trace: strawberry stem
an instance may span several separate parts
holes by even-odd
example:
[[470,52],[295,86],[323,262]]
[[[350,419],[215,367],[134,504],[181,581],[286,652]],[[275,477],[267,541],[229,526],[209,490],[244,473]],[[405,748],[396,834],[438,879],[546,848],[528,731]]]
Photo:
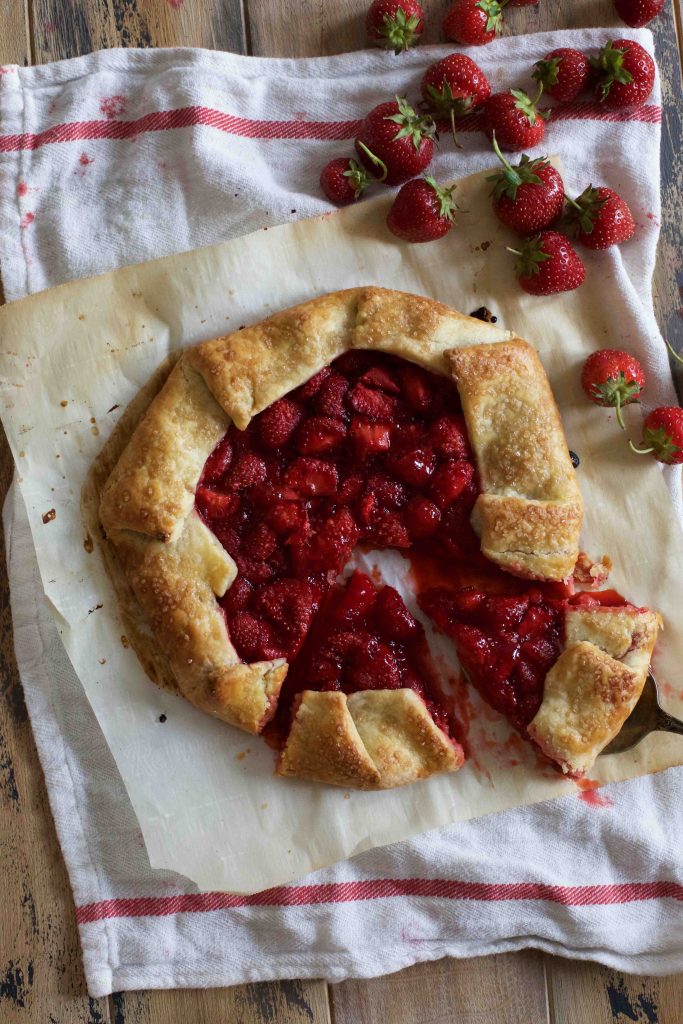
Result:
[[673,348],[669,342],[665,338],[665,343],[669,351],[674,358],[679,362],[683,364],[683,359]]
[[569,195],[565,193],[565,201],[577,210],[582,211],[581,207],[576,200],[572,199]]
[[374,154],[372,152],[359,138],[357,144],[365,153],[372,162],[374,164],[380,168],[382,173],[376,180],[381,183],[387,178],[388,170],[386,163]]
[[641,455],[651,454],[655,451],[655,447],[644,448],[646,449],[640,449],[635,446],[631,440],[629,440],[629,446],[634,453]]
[[496,138],[495,129],[492,133],[492,145],[494,152],[503,165],[505,169],[511,173],[514,173],[512,166],[507,160],[501,151]]
[[619,393],[617,390],[615,397],[615,408],[616,418],[619,426],[622,430],[626,430],[625,425],[623,418],[622,411],[621,398]]
[[506,246],[506,250],[511,253],[519,257],[523,257],[523,253],[519,250],[517,250],[508,246]]
[[458,139],[455,126],[455,112],[454,107],[451,106],[450,113],[451,132],[456,148],[461,149],[463,148]]

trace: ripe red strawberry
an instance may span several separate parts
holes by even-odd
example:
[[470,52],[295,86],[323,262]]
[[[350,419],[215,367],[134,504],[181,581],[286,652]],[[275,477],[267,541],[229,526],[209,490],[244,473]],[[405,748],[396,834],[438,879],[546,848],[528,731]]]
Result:
[[337,448],[347,435],[347,427],[343,420],[330,417],[318,416],[313,416],[304,420],[299,427],[296,436],[296,448],[303,455],[317,455]]
[[573,48],[559,48],[552,51],[542,60],[536,62],[533,78],[543,85],[545,93],[560,102],[572,102],[586,87],[592,74],[590,61],[586,55]]
[[639,28],[645,25],[661,12],[665,4],[665,0],[614,0],[614,5],[617,13],[622,20],[631,27]]
[[380,391],[368,387],[359,380],[349,393],[349,403],[355,411],[374,419],[392,420],[396,406],[396,399]]
[[212,490],[206,486],[199,485],[196,492],[196,502],[199,509],[207,518],[217,518],[222,519],[231,515],[237,508],[239,501],[238,495],[226,494]]
[[416,0],[373,0],[366,17],[365,24],[367,35],[372,42],[379,46],[393,49],[395,54],[399,54],[418,42],[424,27],[424,10]]
[[495,37],[500,25],[503,4],[495,0],[454,0],[447,12],[443,22],[443,31],[447,39],[457,42],[463,45],[482,45],[491,42]]
[[635,225],[630,209],[624,200],[614,190],[604,187],[595,188],[588,186],[576,200],[569,199],[568,222],[577,228],[577,239],[585,246],[594,250],[604,249],[626,241],[634,235]]
[[420,633],[420,627],[414,617],[410,614],[398,592],[390,586],[384,586],[379,593],[375,610],[376,623],[383,634],[388,640],[405,641],[415,638]]
[[350,434],[354,442],[356,452],[362,457],[366,455],[389,450],[391,443],[391,427],[385,423],[375,423],[362,417],[354,417],[351,422],[350,429]]
[[362,122],[356,142],[356,149],[364,166],[373,173],[380,163],[386,171],[383,181],[389,185],[401,184],[424,170],[432,160],[434,149],[435,126],[431,116],[418,115],[404,98],[397,97],[394,101],[385,102],[372,109]]
[[201,483],[210,484],[218,482],[228,469],[232,458],[232,446],[227,433],[214,449],[207,460],[204,469]]
[[501,149],[516,151],[529,148],[540,143],[545,133],[545,120],[549,115],[549,111],[538,109],[536,105],[541,93],[533,100],[522,90],[511,90],[507,92],[494,94],[487,100],[484,110],[484,131],[491,140],[494,134]]
[[289,398],[282,398],[275,402],[264,410],[258,417],[256,428],[259,438],[264,446],[270,449],[278,449],[287,442],[303,417],[303,412],[300,406]]
[[642,366],[636,358],[625,352],[614,349],[602,349],[591,354],[586,361],[582,370],[581,383],[586,395],[599,406],[615,408],[617,420],[621,429],[625,428],[621,411],[621,406],[637,402],[645,386],[645,376]]
[[503,223],[521,234],[528,235],[548,227],[558,219],[562,212],[564,204],[564,184],[560,174],[545,157],[532,160],[524,153],[519,164],[512,166],[501,153],[494,135],[493,147],[504,169],[486,179],[495,183],[492,194],[494,212]]
[[403,240],[416,243],[433,241],[446,235],[453,227],[454,213],[457,207],[453,197],[454,186],[449,188],[441,187],[431,176],[421,179],[417,178],[403,185],[399,191],[387,216],[387,226],[392,233]]
[[267,476],[267,466],[263,459],[253,453],[247,452],[238,457],[228,474],[228,484],[232,490],[238,490],[250,488],[264,481]]
[[683,463],[683,410],[679,407],[659,407],[654,410],[645,418],[643,426],[643,440],[646,449],[638,449],[630,441],[630,446],[635,453],[642,454],[653,454],[654,458],[661,462],[669,464],[678,464]]
[[590,62],[598,73],[597,98],[607,106],[614,108],[635,107],[643,105],[648,98],[653,88],[655,76],[655,65],[653,59],[644,48],[632,40],[621,39],[609,42],[602,49],[598,57]]
[[438,118],[450,118],[452,131],[455,139],[454,117],[466,115],[476,110],[484,104],[491,93],[490,84],[483,72],[472,59],[463,54],[454,53],[436,62],[427,69],[421,83],[421,94],[426,104]]
[[363,192],[374,178],[352,158],[336,158],[329,162],[323,169],[320,176],[320,185],[325,196],[332,202],[340,206],[348,205],[360,198]]
[[442,464],[431,477],[430,492],[435,502],[441,509],[445,509],[457,499],[465,490],[472,480],[474,475],[474,467],[470,462],[462,460],[452,460]]
[[531,295],[547,295],[572,290],[580,286],[585,279],[585,268],[581,260],[566,237],[554,231],[544,231],[534,237],[525,241],[521,250],[510,250],[518,256],[516,271],[521,287]]
[[308,497],[332,495],[336,492],[338,485],[338,474],[336,466],[322,459],[317,459],[309,457],[301,457],[294,460],[287,469],[285,476],[285,484],[299,495]]

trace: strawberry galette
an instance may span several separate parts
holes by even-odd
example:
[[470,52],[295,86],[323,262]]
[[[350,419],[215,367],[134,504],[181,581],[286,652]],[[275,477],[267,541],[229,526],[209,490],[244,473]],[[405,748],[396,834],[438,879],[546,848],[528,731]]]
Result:
[[[202,344],[182,354],[131,433],[101,493],[100,519],[127,590],[121,595],[144,666],[204,711],[252,733],[262,733],[278,750],[277,773],[362,789],[389,788],[461,767],[457,706],[440,688],[429,654],[423,621],[451,637],[464,672],[493,708],[567,774],[581,775],[620,728],[642,690],[659,624],[655,613],[633,607],[612,591],[573,592],[583,505],[557,409],[539,358],[531,346],[499,328],[459,314],[430,299],[375,288],[357,288],[324,296],[232,334]],[[361,572],[343,573],[355,548],[399,550],[414,566],[422,619],[410,613],[398,591]]]

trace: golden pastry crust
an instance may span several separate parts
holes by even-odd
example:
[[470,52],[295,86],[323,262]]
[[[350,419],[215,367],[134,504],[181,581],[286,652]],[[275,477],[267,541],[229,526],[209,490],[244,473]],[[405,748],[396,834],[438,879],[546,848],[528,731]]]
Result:
[[[500,328],[469,318],[430,299],[376,288],[356,288],[323,296],[231,334],[204,343],[183,354],[137,427],[102,490],[100,519],[143,615],[181,693],[200,708],[250,732],[260,732],[274,712],[287,665],[281,661],[243,665],[230,642],[223,614],[217,602],[235,577],[235,565],[194,511],[194,493],[207,458],[232,421],[243,430],[253,417],[347,350],[355,347],[386,351],[443,374],[453,372],[460,389],[484,488],[478,508],[484,554],[505,567],[524,574],[559,579],[568,575],[581,513],[580,499],[550,388],[535,352]],[[339,784],[381,788],[460,766],[447,738],[412,698],[401,698],[402,725],[396,727],[405,747],[400,758],[391,740],[397,697],[387,705],[386,731],[374,730],[372,772],[360,756],[357,738],[381,703],[378,698],[348,702],[358,707],[359,728],[350,729],[339,708],[335,709],[342,737],[326,765],[339,764]],[[550,462],[547,473],[518,453],[514,462],[508,439],[512,406],[507,417],[494,413],[493,398],[505,406],[509,370],[516,367],[515,401],[526,409],[524,439]],[[279,769],[286,772],[318,698],[303,700]],[[504,478],[517,465],[522,477],[517,491],[504,488]],[[357,783],[344,781],[350,770],[344,757],[355,749]],[[490,425],[476,429],[480,408],[486,410]],[[524,537],[520,521],[539,523]],[[560,443],[570,470],[561,463]],[[500,502],[516,502],[512,512]],[[335,719],[329,708],[324,723]]]
[[579,778],[590,770],[597,756],[617,734],[635,706],[642,692],[661,621],[652,611],[627,607],[569,608],[566,615],[566,647],[546,676],[542,704],[528,728],[529,735],[546,755],[559,764],[565,773]]
[[510,572],[523,577],[560,580],[570,576],[578,557],[583,505],[557,406],[537,352],[527,343],[517,338],[506,343],[465,347],[449,354],[479,472],[482,491],[473,511],[472,522],[481,539],[483,554]]
[[455,771],[463,764],[463,750],[436,725],[420,697],[411,689],[365,691],[346,695],[338,691],[328,692],[304,691],[301,695],[292,726],[278,763],[277,773],[340,786],[364,789],[386,789],[414,782],[438,773]]

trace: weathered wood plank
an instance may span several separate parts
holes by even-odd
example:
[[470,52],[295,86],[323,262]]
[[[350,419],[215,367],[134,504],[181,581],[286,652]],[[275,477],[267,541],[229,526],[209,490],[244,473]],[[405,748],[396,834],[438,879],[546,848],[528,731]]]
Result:
[[0,65],[13,63],[25,65],[30,63],[29,28],[27,12],[23,0],[0,0]]
[[661,978],[641,976],[625,975],[591,963],[578,962],[547,956],[546,961],[549,987],[552,1024],[676,1024],[683,1019],[681,1004],[683,992],[683,981],[681,975]]
[[335,1024],[416,1024],[518,1024],[545,1024],[549,1021],[543,960],[542,954],[532,951],[465,960],[443,960],[415,965],[396,974],[365,981],[348,981],[330,987]]
[[218,989],[142,992],[115,994],[111,1000],[111,1017],[113,1024],[186,1024],[197,1021],[203,1024],[330,1024],[330,1018],[326,986],[323,982],[285,981],[271,984],[265,983]]
[[241,52],[247,50],[242,0],[113,0],[91,0],[74,4],[59,0],[27,0],[33,7],[35,62],[40,63],[80,55],[102,48],[115,46],[140,47],[197,46]]

